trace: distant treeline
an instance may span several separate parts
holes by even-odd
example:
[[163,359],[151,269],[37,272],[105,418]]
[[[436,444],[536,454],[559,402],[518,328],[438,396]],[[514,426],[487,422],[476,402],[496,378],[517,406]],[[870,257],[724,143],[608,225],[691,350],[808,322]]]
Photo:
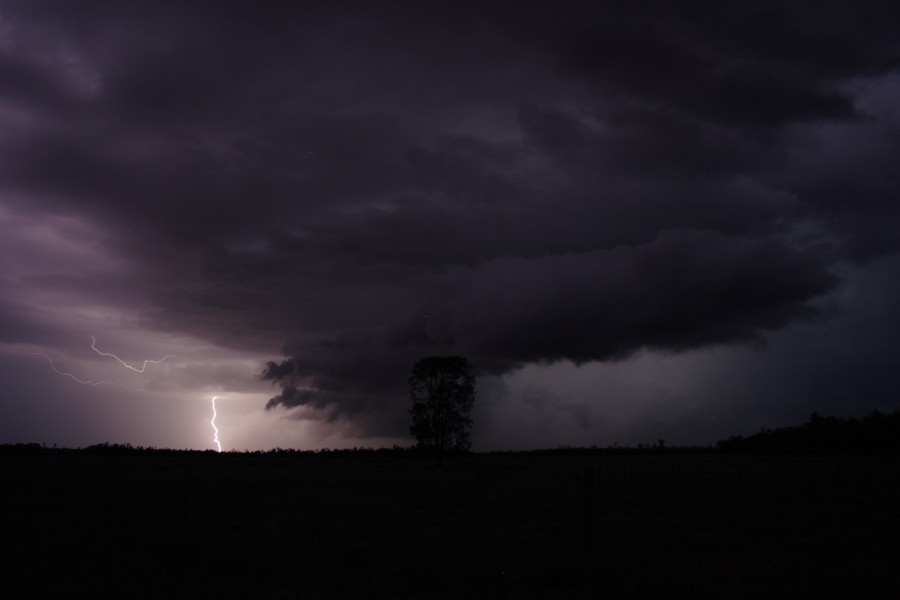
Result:
[[[749,436],[733,436],[712,446],[666,446],[664,440],[630,447],[610,446],[573,447],[565,446],[549,449],[513,451],[467,452],[463,451],[451,452],[448,456],[474,455],[479,456],[596,456],[600,455],[725,453],[734,454],[900,454],[900,409],[888,414],[875,411],[861,419],[852,418],[822,417],[815,411],[803,425],[764,430]],[[34,443],[0,444],[0,455],[49,454],[103,455],[112,456],[135,455],[174,456],[213,456],[218,455],[245,456],[310,457],[349,457],[428,456],[428,450],[414,445],[376,448],[360,447],[345,449],[333,449],[303,450],[276,448],[265,451],[228,451],[220,453],[213,450],[172,449],[104,443],[73,449]]]
[[[277,448],[263,451],[237,450],[218,452],[213,450],[172,449],[118,444],[102,443],[80,448],[67,448],[35,443],[19,443],[15,444],[0,444],[0,455],[36,455],[59,454],[72,455],[135,456],[139,455],[192,457],[224,455],[229,456],[321,457],[346,457],[431,456],[430,450],[413,445],[374,448],[366,447],[356,447],[345,449],[330,449],[304,450]],[[566,445],[548,449],[512,450],[497,450],[485,452],[476,452],[460,450],[446,452],[446,457],[463,456],[584,456],[651,454],[691,454],[717,452],[713,446],[690,446],[670,447],[657,443],[638,444],[634,447],[608,446],[575,447]]]
[[118,444],[102,443],[80,448],[67,448],[35,443],[18,443],[16,444],[0,444],[0,455],[9,454],[56,454],[117,456],[130,455],[175,456],[204,456],[227,455],[256,456],[360,456],[364,455],[379,456],[417,455],[425,454],[415,446],[405,447],[398,446],[377,448],[357,447],[346,449],[334,449],[326,448],[315,450],[304,450],[277,448],[264,451],[225,451],[220,453],[214,450],[175,449],[137,446],[129,444]]
[[616,445],[603,447],[596,446],[584,447],[578,447],[563,445],[556,448],[544,449],[516,450],[496,450],[478,454],[493,456],[545,456],[549,457],[568,456],[637,455],[662,454],[689,454],[710,453],[718,451],[713,446],[666,446],[661,440],[654,444],[648,443],[630,447]]
[[802,425],[761,431],[748,437],[736,436],[718,442],[717,447],[722,452],[751,454],[900,454],[900,410],[887,414],[875,411],[861,419],[851,418],[823,417],[814,411],[808,421]]

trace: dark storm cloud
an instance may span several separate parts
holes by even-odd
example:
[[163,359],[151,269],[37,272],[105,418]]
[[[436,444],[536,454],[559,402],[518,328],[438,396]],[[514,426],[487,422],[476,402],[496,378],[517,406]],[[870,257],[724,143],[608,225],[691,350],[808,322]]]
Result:
[[648,245],[528,261],[504,260],[489,265],[470,278],[463,276],[462,296],[456,304],[459,314],[449,317],[450,325],[434,343],[468,340],[475,350],[497,358],[507,357],[524,363],[568,359],[578,362],[621,358],[642,347],[669,350],[680,350],[733,341],[753,340],[764,331],[778,328],[798,319],[816,314],[808,301],[830,289],[837,280],[818,258],[791,250],[778,240],[733,240],[716,233],[671,231]]
[[0,88],[6,96],[16,102],[25,103],[33,107],[51,112],[65,110],[70,101],[71,92],[55,77],[45,69],[28,61],[22,60],[12,56],[2,56],[0,60]]
[[285,352],[285,360],[268,364],[263,377],[282,386],[266,407],[353,418],[362,432],[404,430],[404,383],[411,364],[424,354],[467,354],[486,373],[502,373],[531,362],[621,360],[644,348],[671,352],[761,339],[798,321],[822,316],[823,299],[840,289],[839,268],[898,252],[900,117],[888,107],[900,58],[893,26],[900,13],[895,3],[758,3],[737,7],[714,2],[482,3],[476,8],[450,3],[156,3],[146,6],[99,3],[13,3],[3,8],[0,47],[0,180],[9,210],[32,214],[78,214],[110,232],[109,248],[140,271],[127,285],[153,305],[146,318],[155,327],[194,334],[229,346]]
[[[36,343],[42,343],[54,338],[53,328],[43,323],[39,315],[27,307],[4,298],[0,303],[0,342],[14,344],[26,339]],[[8,294],[8,290],[2,290],[4,294]]]
[[281,393],[269,400],[266,405],[266,409],[270,409],[280,405],[286,408],[296,408],[294,407],[309,405],[316,408],[321,408],[325,405],[320,405],[316,402],[318,394],[313,390],[299,390],[291,384],[283,388]]
[[[262,377],[273,381],[298,382],[328,392],[315,398],[320,407],[352,398],[356,405],[365,391],[371,400],[389,401],[401,394],[405,372],[418,356],[464,350],[483,374],[501,373],[529,363],[568,359],[576,362],[621,359],[642,348],[679,351],[715,344],[761,340],[761,334],[800,320],[819,317],[822,310],[809,302],[831,288],[838,279],[812,254],[786,248],[783,240],[732,240],[714,232],[669,232],[646,246],[534,259],[502,259],[480,267],[454,268],[434,281],[435,292],[425,298],[411,319],[318,344],[285,349],[296,356],[278,364],[270,362]],[[290,394],[273,397],[268,407],[308,404],[313,396],[304,394],[299,403],[292,385]]]
[[775,73],[764,66],[734,66],[724,70],[722,57],[707,58],[665,38],[663,33],[649,29],[633,31],[610,29],[576,33],[566,60],[572,69],[612,86],[619,87],[650,103],[665,97],[666,105],[728,124],[756,126],[771,126],[799,119],[847,118],[855,115],[851,99],[839,93],[821,89],[816,81],[804,81],[805,76],[795,72]]
[[334,341],[313,344],[311,348],[300,344],[284,350],[295,355],[279,363],[269,362],[261,378],[282,384],[282,392],[269,400],[266,409],[307,407],[323,411],[321,417],[307,411],[296,413],[297,418],[323,418],[332,421],[342,417],[353,420],[363,419],[369,424],[375,425],[377,433],[402,436],[409,430],[405,410],[396,411],[398,395],[397,381],[406,382],[411,363],[417,359],[416,348],[405,348],[385,339],[398,332],[395,327],[385,331],[374,331],[342,336]]
[[583,76],[654,106],[672,107],[716,121],[739,126],[768,127],[795,121],[848,118],[857,115],[851,96],[834,88],[841,79],[883,72],[898,67],[897,48],[884,19],[896,15],[896,10],[883,3],[871,3],[854,10],[838,2],[812,13],[797,3],[754,3],[735,7],[713,2],[692,2],[675,5],[661,3],[646,12],[636,8],[616,11],[612,19],[595,14],[592,21],[570,26],[558,39],[564,66],[575,76]]

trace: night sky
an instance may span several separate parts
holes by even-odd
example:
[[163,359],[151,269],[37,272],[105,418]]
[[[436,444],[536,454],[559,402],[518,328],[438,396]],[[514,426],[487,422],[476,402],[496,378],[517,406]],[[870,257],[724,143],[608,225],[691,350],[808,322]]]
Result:
[[212,448],[211,398],[217,396],[219,438],[224,449],[351,447],[410,444],[407,378],[416,359],[431,355],[465,355],[479,372],[473,432],[474,450],[644,443],[697,444],[803,421],[813,412],[852,417],[900,406],[900,6],[896,2],[660,2],[0,2],[0,442],[41,442],[71,446],[108,442],[163,447]]

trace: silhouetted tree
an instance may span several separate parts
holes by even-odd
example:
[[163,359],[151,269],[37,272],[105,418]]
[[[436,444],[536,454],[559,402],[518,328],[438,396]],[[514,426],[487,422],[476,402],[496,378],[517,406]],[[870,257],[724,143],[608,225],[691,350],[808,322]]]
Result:
[[409,380],[411,405],[409,410],[412,420],[410,430],[420,446],[435,451],[439,466],[446,451],[468,450],[471,446],[471,439],[468,429],[473,424],[469,414],[474,403],[475,389],[475,379],[472,366],[466,358],[458,356],[433,356],[422,359],[415,364]]

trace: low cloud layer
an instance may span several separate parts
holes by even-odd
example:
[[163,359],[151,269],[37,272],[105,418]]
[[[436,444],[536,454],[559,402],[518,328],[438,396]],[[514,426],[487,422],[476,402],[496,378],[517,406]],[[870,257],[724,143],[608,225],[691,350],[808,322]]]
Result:
[[[0,9],[0,219],[6,240],[0,285],[0,336],[3,342],[52,345],[77,331],[64,307],[81,307],[81,316],[125,310],[143,330],[204,340],[233,352],[272,355],[260,377],[276,386],[265,408],[300,420],[350,424],[359,436],[404,435],[407,375],[416,359],[433,354],[466,354],[486,378],[509,376],[530,365],[627,360],[645,351],[672,354],[770,342],[793,325],[827,322],[857,305],[841,296],[851,275],[900,252],[900,178],[895,163],[900,151],[900,47],[893,26],[900,12],[888,1],[859,4],[774,2],[735,7],[713,2],[567,3],[564,7],[504,2],[375,6],[367,3],[109,4],[9,3]],[[859,354],[883,351],[857,340]]]

